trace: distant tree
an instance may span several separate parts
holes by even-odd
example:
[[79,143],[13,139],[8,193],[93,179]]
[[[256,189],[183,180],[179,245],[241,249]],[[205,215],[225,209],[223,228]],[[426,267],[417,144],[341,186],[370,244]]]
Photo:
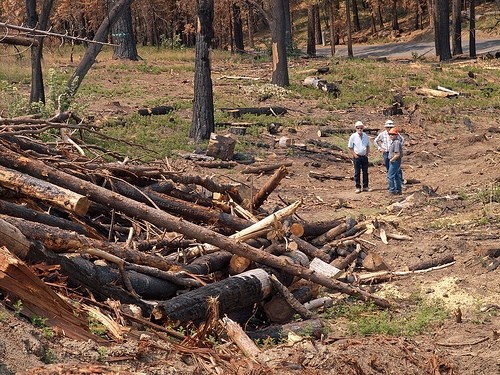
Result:
[[239,52],[244,52],[243,30],[242,27],[241,12],[239,4],[238,5],[235,1],[232,7],[233,13],[233,17],[234,31],[233,29],[236,51]]
[[435,36],[435,43],[436,55],[440,57],[440,61],[445,61],[451,59],[451,53],[449,39],[450,39],[449,24],[449,5],[448,0],[434,0],[433,3],[434,30]]
[[350,7],[349,0],[346,0],[346,13],[347,27],[348,47],[348,57],[353,57],[352,40],[351,32],[352,30],[350,12]]
[[248,34],[249,46],[253,48],[254,46],[254,16],[253,9],[252,5],[248,2],[247,3],[247,26]]
[[357,0],[352,0],[352,5],[353,21],[352,30],[355,31],[360,31],[361,29],[359,19],[357,3]]
[[331,56],[335,56],[335,45],[337,42],[338,35],[336,31],[337,22],[338,10],[336,5],[338,5],[335,0],[329,0],[329,9],[330,31],[330,38]]
[[[114,48],[113,59],[126,59],[136,61],[140,59],[138,54],[133,30],[132,17],[130,6],[124,10],[122,14],[111,27],[111,39],[113,44],[118,44],[119,46]],[[110,0],[109,3],[110,8],[113,8],[120,0]]]
[[391,10],[392,20],[392,30],[397,30],[401,29],[399,27],[397,9],[398,11],[397,4],[397,0],[392,0],[392,6]]
[[452,0],[452,31],[453,29],[452,36],[452,51],[453,55],[458,55],[463,53],[461,39],[461,0]]
[[384,25],[382,11],[382,0],[377,0],[377,8],[379,20],[380,27],[382,28],[386,27]]
[[195,64],[194,92],[193,111],[192,122],[189,134],[188,136],[198,142],[204,139],[209,139],[210,135],[214,130],[214,119],[213,96],[209,54],[212,36],[212,26],[214,14],[214,0],[200,0],[198,10],[198,29],[196,37]]
[[315,12],[314,5],[309,5],[308,8],[308,26],[307,31],[308,29],[307,48],[307,54],[310,56],[315,56],[316,54],[316,49],[315,44],[316,46],[315,27]]
[[469,54],[471,58],[475,58],[476,57],[475,24],[475,0],[469,0],[469,12],[470,16],[469,31]]
[[322,36],[321,21],[319,9],[319,4],[315,4],[314,7],[314,18],[315,38],[316,44],[322,44]]

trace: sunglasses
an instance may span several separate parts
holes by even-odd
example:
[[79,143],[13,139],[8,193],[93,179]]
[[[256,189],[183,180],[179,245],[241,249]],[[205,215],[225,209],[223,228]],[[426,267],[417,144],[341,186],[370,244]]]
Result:
[[356,127],[356,129],[363,129],[363,127]]

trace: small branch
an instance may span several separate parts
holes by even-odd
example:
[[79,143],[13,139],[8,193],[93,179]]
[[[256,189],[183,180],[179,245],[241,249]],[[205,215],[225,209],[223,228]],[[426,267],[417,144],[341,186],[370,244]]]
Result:
[[272,283],[274,287],[279,293],[294,310],[303,318],[307,320],[316,317],[313,313],[306,309],[293,295],[276,277],[275,275],[271,275],[270,278]]

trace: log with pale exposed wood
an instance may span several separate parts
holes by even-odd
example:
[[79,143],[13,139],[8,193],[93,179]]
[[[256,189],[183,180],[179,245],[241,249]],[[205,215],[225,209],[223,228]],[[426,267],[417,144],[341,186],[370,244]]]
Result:
[[8,295],[12,301],[22,300],[22,307],[21,314],[30,318],[33,316],[38,316],[48,319],[44,322],[47,326],[52,327],[60,334],[64,334],[70,338],[82,341],[92,340],[101,344],[107,343],[107,341],[88,332],[88,322],[85,318],[74,313],[73,308],[63,300],[34,274],[21,260],[9,252],[6,247],[0,247],[0,289],[3,295]]
[[409,267],[407,268],[411,271],[421,270],[434,267],[445,264],[453,262],[455,260],[453,256],[454,255],[448,254],[450,255],[447,255],[436,257],[426,261],[423,261]]
[[332,240],[337,236],[341,234],[346,231],[347,227],[347,223],[342,223],[331,229],[319,236],[312,240],[311,243],[315,245],[322,245]]
[[311,320],[299,321],[277,326],[272,326],[265,329],[254,331],[246,331],[249,337],[254,340],[259,340],[262,342],[269,338],[276,340],[282,340],[287,338],[288,332],[292,332],[300,336],[306,336],[320,338],[323,331],[323,324],[321,319],[309,319]]
[[437,97],[441,97],[443,98],[448,97],[450,98],[456,96],[455,94],[452,94],[448,92],[433,89],[425,88],[417,88],[415,91],[416,94],[426,96]]
[[34,197],[49,204],[74,213],[77,215],[82,216],[86,214],[89,207],[89,201],[87,197],[69,190],[17,171],[12,169],[7,168],[0,166],[0,184],[9,189],[18,191],[27,196]]
[[[268,319],[275,323],[286,323],[290,321],[295,313],[295,310],[286,302],[285,298],[280,295],[274,295],[269,302],[266,302],[263,307],[263,311],[264,310]],[[311,290],[308,286],[304,286],[299,289],[296,289],[290,292],[297,301],[301,304],[310,300],[313,295]]]
[[276,116],[281,115],[287,113],[287,109],[282,107],[251,107],[249,108],[237,108],[233,109],[229,108],[221,108],[222,111],[229,113],[233,117],[239,117],[244,114],[264,115],[268,115],[268,116],[272,115]]
[[304,238],[311,237],[317,237],[321,235],[331,229],[341,224],[344,218],[343,217],[334,220],[317,222],[307,222],[303,221],[297,222],[302,226],[304,231],[303,236],[299,236]]
[[227,137],[213,133],[211,132],[209,142],[207,148],[206,155],[209,156],[216,158],[214,159],[228,160],[232,159],[236,143],[236,140],[230,137]]
[[340,89],[333,83],[328,83],[326,80],[314,77],[307,77],[303,80],[303,84],[306,86],[311,86],[318,89],[328,93],[334,94],[335,98],[336,97],[340,94]]
[[[318,130],[317,134],[319,138],[320,137],[324,137],[337,134],[340,133],[354,133],[353,129],[339,128],[336,128],[332,129],[326,129]],[[366,133],[377,133],[381,130],[378,129],[370,128],[365,128],[362,130]]]
[[26,257],[30,250],[33,246],[33,243],[15,226],[11,224],[0,218],[0,246],[4,246],[11,252],[15,255],[22,259]]
[[42,212],[36,211],[25,205],[19,205],[6,201],[0,200],[0,214],[21,218],[30,221],[38,222],[55,227],[76,232],[92,238],[104,240],[104,236],[93,228],[89,226],[74,222],[52,215],[47,214]]
[[279,167],[274,173],[259,191],[255,195],[253,199],[252,204],[253,209],[258,209],[264,202],[271,193],[278,186],[282,179],[286,177],[288,173],[288,169],[284,166]]
[[271,281],[273,286],[289,305],[294,310],[304,319],[310,319],[314,317],[314,314],[307,310],[281,282],[277,279],[275,275],[271,275]]
[[283,166],[286,167],[292,166],[292,162],[285,162],[281,163],[270,165],[254,167],[248,167],[241,171],[241,173],[246,174],[259,174],[273,171]]
[[326,278],[316,274],[305,267],[294,265],[275,256],[254,248],[243,243],[238,243],[233,239],[219,234],[211,230],[180,219],[160,210],[145,205],[96,185],[72,176],[45,165],[41,161],[25,158],[0,144],[0,164],[10,168],[15,168],[25,173],[31,174],[39,178],[44,178],[50,182],[64,187],[73,191],[83,193],[96,202],[112,207],[132,217],[142,218],[157,226],[162,227],[169,231],[181,233],[187,236],[226,250],[238,255],[242,255],[256,262],[280,269],[292,275],[307,279],[329,288],[337,290],[350,295],[356,295],[363,300],[373,300],[375,304],[384,307],[390,307],[391,303],[385,299],[371,294],[365,291],[339,281]]
[[229,265],[229,269],[228,271],[230,275],[233,275],[240,274],[246,270],[247,270],[250,265],[251,265],[252,261],[249,259],[239,255],[232,255]]
[[156,106],[158,107],[140,109],[138,110],[138,114],[142,116],[161,115],[163,115],[173,111],[174,109],[173,107],[169,106]]
[[235,322],[226,316],[222,318],[222,322],[226,330],[228,336],[242,351],[245,355],[254,358],[261,353],[261,351],[242,329],[239,324]]

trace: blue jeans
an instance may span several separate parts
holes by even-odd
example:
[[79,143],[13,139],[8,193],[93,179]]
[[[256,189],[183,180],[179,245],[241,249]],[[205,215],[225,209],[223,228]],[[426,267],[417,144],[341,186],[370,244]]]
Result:
[[[390,161],[389,162],[388,152],[384,152],[383,155],[384,163],[387,172],[389,171]],[[404,184],[404,180],[402,174],[402,170],[400,167],[399,172],[400,177],[401,181],[401,184]]]
[[354,176],[357,190],[361,188],[361,184],[360,175],[362,170],[363,180],[363,188],[368,188],[368,157],[366,156],[357,156],[359,157],[353,159],[354,167],[354,172],[355,170]]
[[401,185],[402,183],[400,175],[401,167],[401,158],[398,158],[397,160],[393,162],[389,162],[389,168],[387,174],[389,189],[390,192],[401,192]]

